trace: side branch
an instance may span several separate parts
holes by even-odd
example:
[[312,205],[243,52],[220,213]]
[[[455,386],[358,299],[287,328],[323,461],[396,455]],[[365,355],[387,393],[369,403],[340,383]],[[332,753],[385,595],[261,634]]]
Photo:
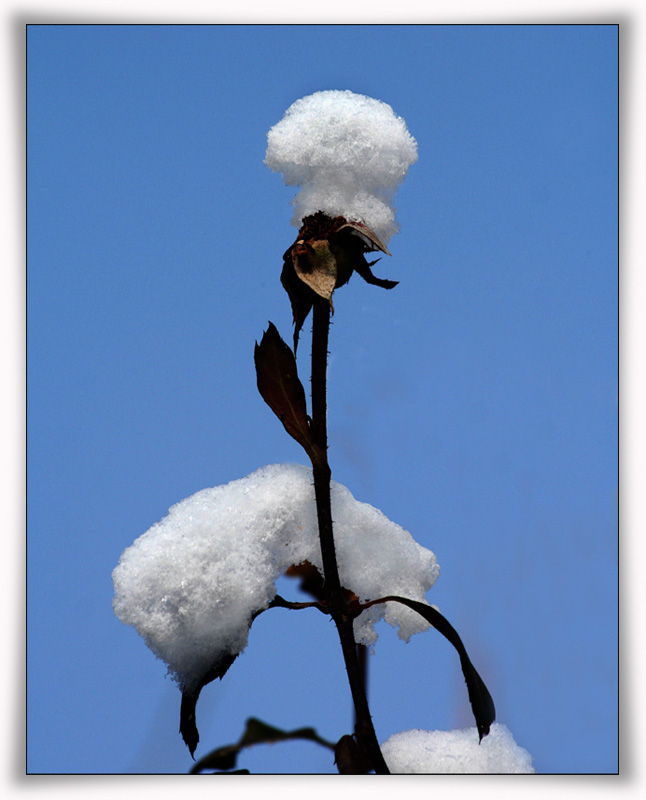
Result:
[[283,608],[291,610],[299,610],[307,608],[315,608],[325,614],[328,613],[326,606],[322,603],[317,601],[307,602],[299,602],[287,601],[279,595],[276,595],[273,600],[269,603],[268,608]]

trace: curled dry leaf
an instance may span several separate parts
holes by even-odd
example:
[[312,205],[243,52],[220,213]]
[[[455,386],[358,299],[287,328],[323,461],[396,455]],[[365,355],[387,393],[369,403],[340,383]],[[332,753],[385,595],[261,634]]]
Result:
[[330,302],[337,280],[337,261],[330,248],[328,241],[324,239],[320,240],[306,241],[300,240],[291,248],[292,260],[297,276],[318,295]]
[[338,232],[350,229],[355,231],[369,243],[365,250],[371,251],[376,250],[380,250],[388,255],[391,255],[386,246],[372,230],[362,223],[358,222],[346,222],[339,227]]

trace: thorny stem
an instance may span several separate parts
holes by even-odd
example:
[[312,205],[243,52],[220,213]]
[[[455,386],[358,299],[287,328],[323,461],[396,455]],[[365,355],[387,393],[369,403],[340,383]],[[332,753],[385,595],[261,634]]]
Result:
[[353,616],[350,612],[340,584],[333,533],[330,492],[331,472],[327,457],[327,414],[326,379],[330,314],[330,305],[325,299],[316,297],[313,306],[312,362],[311,382],[312,396],[312,433],[317,446],[312,462],[316,502],[324,575],[324,585],[327,605],[339,634],[355,710],[355,735],[367,752],[376,774],[388,774],[389,770],[381,753],[368,706],[363,674],[358,656],[353,627]]

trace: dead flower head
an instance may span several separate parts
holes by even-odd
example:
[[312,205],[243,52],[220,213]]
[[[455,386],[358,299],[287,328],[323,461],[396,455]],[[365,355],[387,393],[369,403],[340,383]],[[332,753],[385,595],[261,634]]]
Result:
[[294,337],[294,350],[296,350],[300,330],[317,296],[327,299],[332,307],[332,294],[335,289],[346,284],[355,270],[368,283],[391,290],[399,282],[377,278],[370,269],[378,260],[367,262],[364,253],[379,251],[391,255],[386,246],[373,231],[361,222],[348,221],[343,215],[332,218],[320,211],[304,218],[296,240],[285,253],[281,281],[290,298],[295,326]]

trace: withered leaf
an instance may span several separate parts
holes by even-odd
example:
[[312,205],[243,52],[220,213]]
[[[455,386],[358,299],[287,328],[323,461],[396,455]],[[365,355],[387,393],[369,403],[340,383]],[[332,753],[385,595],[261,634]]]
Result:
[[196,723],[196,705],[202,688],[217,678],[222,679],[239,654],[224,654],[205,675],[197,689],[182,692],[180,711],[180,733],[193,758],[199,739],[199,734]]
[[404,604],[421,615],[452,644],[459,654],[461,666],[467,687],[469,699],[475,719],[480,741],[489,733],[491,724],[495,721],[495,708],[493,700],[484,682],[472,664],[465,648],[457,632],[443,615],[432,607],[420,602],[397,596],[390,596],[373,601],[363,606],[375,605],[381,602],[394,601]]
[[200,689],[194,692],[182,692],[180,711],[180,724],[179,731],[192,757],[199,742],[199,734],[196,723],[196,705],[202,686]]
[[254,355],[258,388],[262,397],[283,424],[288,433],[303,446],[309,455],[312,451],[312,441],[304,388],[298,376],[295,357],[292,351],[280,336],[275,326],[270,322],[267,330],[262,337],[260,344],[256,343]]
[[[391,255],[385,245],[374,232],[361,223],[353,223],[347,222],[339,228],[334,241],[334,252],[340,251],[349,255],[351,266],[367,283],[391,290],[399,282],[377,278],[372,272],[370,268],[377,261],[367,262],[363,252],[379,249],[387,255]],[[353,232],[359,232],[359,237]],[[341,261],[338,255],[336,260]]]
[[207,755],[195,764],[191,772],[195,774],[208,770],[231,770],[236,766],[238,754],[242,749],[260,744],[271,744],[283,741],[298,739],[309,740],[333,750],[335,745],[319,736],[314,728],[308,727],[301,728],[291,731],[284,731],[255,718],[249,718],[246,723],[245,730],[237,743],[218,748]]
[[362,253],[361,255],[355,259],[354,267],[356,271],[367,283],[387,289],[391,289],[398,285],[398,281],[377,278],[372,272],[370,268],[377,261],[367,262]]
[[296,355],[300,331],[313,305],[314,294],[312,290],[297,277],[293,262],[290,248],[284,255],[284,262],[281,277],[281,282],[289,297],[292,310],[294,326],[294,353]]
[[330,301],[336,284],[337,276],[336,260],[326,239],[306,241],[300,240],[292,247],[291,252],[296,275],[319,296]]
[[[240,653],[224,653],[217,658],[208,671],[204,674],[197,687],[191,690],[183,689],[180,710],[180,733],[189,750],[192,757],[199,742],[199,734],[196,723],[196,705],[202,689],[209,683],[217,679],[222,679]],[[249,629],[257,617],[264,612],[265,608],[261,608],[254,612],[249,620]]]
[[372,230],[362,223],[358,222],[346,222],[338,228],[338,232],[349,229],[357,231],[361,236],[366,238],[373,246],[366,245],[364,249],[373,250],[378,249],[388,255],[391,255],[386,246]]

